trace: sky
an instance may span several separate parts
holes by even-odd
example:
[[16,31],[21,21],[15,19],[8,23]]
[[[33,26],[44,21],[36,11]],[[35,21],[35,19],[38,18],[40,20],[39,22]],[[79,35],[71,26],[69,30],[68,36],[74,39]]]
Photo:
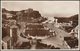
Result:
[[2,1],[2,8],[6,8],[8,10],[14,10],[15,11],[16,10],[17,11],[25,9],[32,8],[35,10],[39,11],[40,12],[42,16],[49,17],[59,16],[62,17],[60,16],[68,17],[79,13],[79,1]]

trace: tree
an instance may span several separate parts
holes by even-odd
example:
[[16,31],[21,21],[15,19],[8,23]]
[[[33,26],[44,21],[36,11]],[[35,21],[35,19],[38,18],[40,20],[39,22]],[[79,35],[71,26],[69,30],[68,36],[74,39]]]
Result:
[[7,18],[6,14],[2,14],[2,19],[7,19]]
[[41,13],[40,15],[39,11],[33,11],[30,15],[30,17],[36,18],[41,17]]
[[7,12],[9,11],[4,8],[2,8],[2,12],[5,13],[3,12]]

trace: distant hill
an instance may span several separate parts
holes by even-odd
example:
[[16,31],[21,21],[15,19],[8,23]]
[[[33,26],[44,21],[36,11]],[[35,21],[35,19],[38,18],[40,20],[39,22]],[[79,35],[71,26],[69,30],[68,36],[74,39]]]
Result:
[[69,23],[71,20],[72,22],[72,27],[65,27],[66,31],[70,32],[70,31],[78,25],[78,14],[68,17],[55,17],[53,18],[58,19],[58,23],[64,23],[62,22]]

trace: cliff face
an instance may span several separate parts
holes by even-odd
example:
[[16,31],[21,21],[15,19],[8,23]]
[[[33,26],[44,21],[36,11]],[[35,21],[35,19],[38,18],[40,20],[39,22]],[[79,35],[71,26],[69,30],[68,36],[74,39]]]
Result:
[[[12,11],[6,10],[4,7],[2,10],[2,18],[8,20],[8,19],[15,20],[18,22],[27,22],[32,23],[30,22],[35,23],[40,23],[48,19],[45,19],[47,18],[42,17],[39,11],[31,9],[31,8],[25,10],[17,11]],[[11,18],[7,18],[6,14],[3,13],[8,13],[13,15],[11,15],[12,17]]]
[[75,15],[70,17],[70,18],[73,23],[73,25],[72,23],[73,27],[76,27],[78,24],[78,14]]
[[[27,22],[37,22],[39,21],[35,19],[41,18],[42,17],[40,13],[38,13],[40,12],[32,9],[28,9],[23,11],[18,11],[21,13],[17,14],[17,20]],[[36,20],[37,21],[33,21],[35,20]]]

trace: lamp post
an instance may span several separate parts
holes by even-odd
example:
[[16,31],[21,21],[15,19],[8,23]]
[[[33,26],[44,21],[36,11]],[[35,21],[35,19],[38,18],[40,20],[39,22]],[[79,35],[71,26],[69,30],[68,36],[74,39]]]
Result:
[[12,28],[10,28],[10,47],[12,50]]
[[[15,40],[15,38],[17,38],[17,31],[15,29],[17,29],[17,26],[14,25],[10,27],[10,47],[12,49],[14,48],[14,43],[17,39]],[[16,31],[16,33],[14,33]],[[14,30],[13,30],[14,29]]]

